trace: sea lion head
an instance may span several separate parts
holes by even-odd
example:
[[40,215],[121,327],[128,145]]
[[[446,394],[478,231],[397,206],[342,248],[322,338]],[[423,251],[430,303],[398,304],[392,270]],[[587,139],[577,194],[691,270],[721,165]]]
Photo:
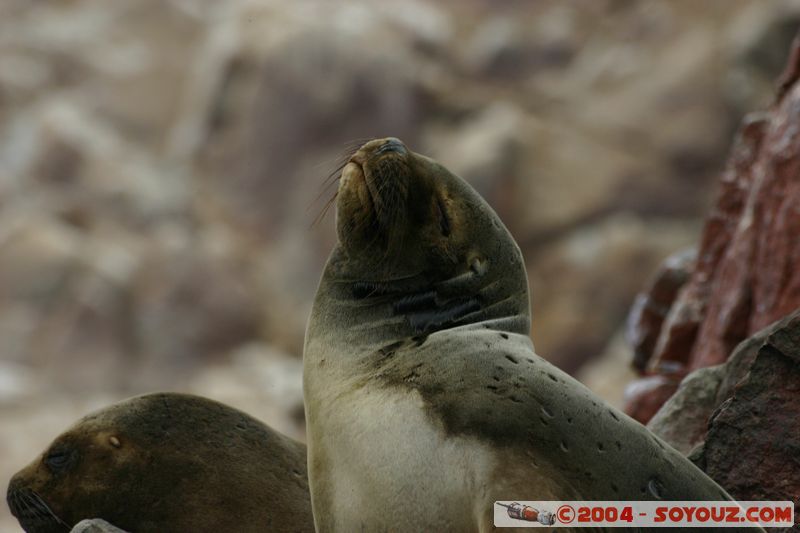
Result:
[[126,531],[261,531],[267,522],[279,529],[288,521],[303,531],[313,531],[310,518],[304,447],[238,410],[214,401],[191,395],[172,393],[158,393],[135,397],[109,406],[83,418],[55,439],[45,451],[11,479],[6,499],[12,512],[27,533],[65,532],[83,519],[101,518]]
[[128,472],[130,479],[135,479],[135,471],[141,471],[148,458],[139,448],[139,443],[132,439],[124,428],[115,423],[116,409],[111,409],[84,418],[54,440],[44,452],[11,479],[7,494],[7,502],[12,513],[27,533],[51,533],[68,531],[82,519],[107,515],[108,509],[125,509],[127,505],[136,507],[137,502],[124,501],[130,494],[128,488],[120,484],[122,472]]
[[[511,315],[517,318],[515,328],[526,334],[529,327],[529,303],[526,273],[520,250],[500,219],[476,191],[462,179],[431,158],[412,152],[397,137],[370,140],[355,151],[342,171],[337,197],[337,243],[322,281],[352,281],[354,296],[378,296],[394,293],[400,298],[436,300],[426,308],[422,302],[411,305],[426,312],[425,317],[408,317],[411,329],[417,332],[428,332],[457,324]],[[402,312],[403,303],[396,302]]]

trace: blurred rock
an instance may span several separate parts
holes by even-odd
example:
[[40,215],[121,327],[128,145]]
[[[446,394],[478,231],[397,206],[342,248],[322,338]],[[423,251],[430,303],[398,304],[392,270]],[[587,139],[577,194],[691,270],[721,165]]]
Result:
[[97,379],[107,387],[118,386],[117,377],[126,367],[124,321],[125,292],[114,277],[119,274],[110,250],[101,250],[81,232],[53,218],[32,216],[24,212],[12,218],[7,226],[0,262],[0,289],[5,305],[0,306],[0,326],[5,334],[4,359],[11,360],[36,368],[49,378],[57,377],[58,387],[80,387]]
[[744,9],[739,14],[729,30],[733,41],[732,49],[734,56],[732,68],[726,77],[724,96],[727,102],[742,112],[763,108],[769,104],[769,100],[764,98],[771,95],[775,80],[782,70],[786,61],[785,50],[789,49],[800,25],[800,15],[797,2],[785,2],[770,10],[762,10],[755,6]]
[[674,254],[665,260],[647,289],[636,298],[628,318],[626,333],[627,341],[634,349],[633,367],[640,371],[644,371],[655,348],[657,339],[664,321],[680,289],[688,279],[696,261],[696,250],[689,249]]
[[[328,170],[319,165],[341,155],[352,140],[394,134],[414,146],[427,112],[424,96],[427,60],[413,45],[416,39],[431,40],[417,32],[405,24],[398,28],[396,14],[358,2],[335,4],[313,2],[276,12],[275,6],[251,7],[239,15],[240,31],[252,38],[231,58],[216,102],[229,102],[237,92],[247,94],[250,100],[219,108],[217,115],[205,143],[213,152],[204,152],[217,175],[209,181],[241,222],[252,224],[261,233],[273,238],[289,224],[301,223]],[[420,20],[443,19],[446,15],[427,3],[410,3],[404,10],[417,6]],[[303,17],[313,4],[319,9],[313,17]],[[433,32],[447,21],[434,22]],[[252,31],[255,24],[259,27],[258,34]]]
[[[766,120],[760,115],[753,115],[747,118],[732,153],[729,165],[722,177],[722,187],[715,207],[706,223],[698,254],[699,259],[687,285],[682,290],[670,313],[660,336],[649,370],[656,370],[667,362],[692,366],[687,356],[696,348],[695,343],[699,341],[715,351],[711,361],[718,363],[724,361],[730,349],[746,336],[746,319],[750,311],[742,307],[750,305],[745,271],[749,266],[754,227],[751,223],[754,198],[748,202],[748,197],[759,192],[752,182],[753,174],[751,170],[759,151]],[[727,342],[722,344],[723,336]]]
[[468,181],[494,208],[503,219],[514,220],[509,210],[513,192],[519,189],[520,184],[513,182],[522,148],[520,130],[524,127],[525,113],[513,103],[502,101],[492,102],[473,116],[467,117],[463,122],[453,125],[445,131],[432,127],[423,143],[431,147],[431,156],[440,161],[448,161],[448,168]]
[[[737,344],[760,329],[800,306],[800,270],[791,267],[800,264],[800,247],[796,238],[800,233],[800,182],[795,168],[800,158],[800,138],[797,134],[800,122],[800,86],[796,82],[800,72],[800,41],[796,41],[788,66],[782,77],[779,97],[768,113],[749,116],[744,122],[721,182],[721,189],[712,213],[707,219],[699,249],[697,262],[686,285],[679,292],[661,328],[654,352],[645,370],[649,373],[682,373],[725,362]],[[636,412],[645,417],[652,411],[638,409],[637,402],[655,403],[653,398],[641,397],[629,404],[629,412]]]
[[229,404],[253,415],[260,419],[269,421],[270,426],[281,432],[302,440],[305,432],[305,425],[302,386],[302,360],[269,346],[254,343],[240,347],[231,354],[227,363],[208,366],[187,384],[187,391],[210,396],[219,401]]
[[140,364],[148,371],[147,382],[152,386],[160,382],[159,373],[168,380],[178,373],[191,372],[209,362],[220,362],[229,350],[258,338],[260,325],[260,303],[254,290],[247,282],[247,275],[232,261],[226,259],[220,260],[202,251],[191,238],[183,242],[178,235],[178,241],[166,247],[152,249],[143,259],[134,281],[132,307],[136,346],[141,358]]
[[631,347],[625,342],[623,331],[618,331],[607,345],[603,353],[584,364],[574,376],[596,394],[618,409],[623,409],[625,387],[636,375],[629,363],[631,356]]
[[[648,223],[629,215],[618,214],[581,227],[552,242],[543,242],[526,254],[532,297],[532,335],[538,352],[567,371],[574,371],[605,346],[608,341],[620,328],[621,316],[641,286],[641,277],[631,272],[654,268],[663,257],[676,249],[685,248],[691,241],[694,230],[693,225],[661,221]],[[590,301],[569,297],[572,292],[591,295]],[[559,345],[559,350],[549,352],[544,350],[555,344]],[[658,239],[650,237],[657,232]]]
[[5,299],[16,299],[34,301],[51,300],[68,283],[71,272],[79,261],[82,244],[82,236],[71,228],[49,217],[36,216],[29,213],[16,211],[6,215],[0,240],[0,294]]
[[7,361],[0,360],[0,407],[12,404],[18,405],[34,397],[42,392],[40,383],[34,370],[29,367]]
[[574,35],[576,31],[578,13],[567,6],[560,6],[542,11],[532,24],[526,20],[521,20],[513,13],[504,13],[490,18],[487,23],[478,28],[467,45],[464,59],[469,68],[481,76],[495,80],[523,80],[543,70],[551,68],[564,68],[576,53]]

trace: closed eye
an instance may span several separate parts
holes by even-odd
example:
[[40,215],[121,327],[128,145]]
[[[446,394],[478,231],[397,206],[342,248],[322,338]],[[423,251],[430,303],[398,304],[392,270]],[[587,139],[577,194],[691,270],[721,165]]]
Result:
[[45,458],[45,462],[48,467],[52,470],[59,470],[66,466],[70,459],[70,455],[67,451],[63,450],[54,450],[49,452]]

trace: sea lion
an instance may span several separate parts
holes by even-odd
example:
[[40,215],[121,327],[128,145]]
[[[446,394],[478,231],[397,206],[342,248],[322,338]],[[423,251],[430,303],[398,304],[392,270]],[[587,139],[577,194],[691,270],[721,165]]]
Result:
[[305,449],[302,444],[280,434],[241,411],[208,399],[184,394],[159,393],[141,396],[120,402],[83,418],[56,439],[43,454],[13,477],[8,488],[7,501],[12,513],[27,533],[63,533],[83,519],[100,518],[124,530],[136,533],[157,532],[314,532],[307,482]]
[[304,352],[304,385],[310,486],[317,532],[388,531],[487,531],[493,529],[493,505],[496,500],[730,500],[724,490],[680,454],[635,421],[605,403],[577,381],[535,354],[529,336],[530,310],[527,278],[521,251],[496,214],[467,183],[430,158],[411,152],[399,139],[391,138],[368,141],[352,155],[341,173],[336,202],[337,241],[324,270],[307,327]]

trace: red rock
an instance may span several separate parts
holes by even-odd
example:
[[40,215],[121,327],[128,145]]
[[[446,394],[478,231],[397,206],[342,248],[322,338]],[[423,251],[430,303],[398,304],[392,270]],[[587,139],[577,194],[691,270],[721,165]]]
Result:
[[[741,308],[749,299],[742,285],[743,274],[739,265],[749,264],[750,240],[750,224],[742,224],[753,182],[751,169],[759,152],[765,121],[758,114],[747,117],[741,129],[728,166],[721,179],[721,189],[715,206],[705,225],[694,272],[674,303],[659,337],[654,355],[649,366],[650,372],[657,372],[670,362],[676,362],[690,368],[698,368],[693,364],[699,345],[706,344],[701,350],[713,354],[703,358],[708,361],[717,360],[701,366],[723,362],[732,347],[746,336],[746,331],[734,331],[740,320]],[[727,349],[722,347],[720,342],[723,337],[727,340]]]
[[672,395],[676,390],[680,382],[680,376],[670,377],[663,375],[654,375],[633,382],[626,387],[624,398],[624,411],[636,420],[649,420]]
[[[634,366],[646,375],[676,374],[719,364],[726,361],[737,344],[800,306],[800,151],[800,41],[796,39],[788,66],[781,79],[777,100],[767,113],[750,115],[745,119],[720,182],[720,191],[713,209],[706,221],[696,263],[687,283],[680,290],[659,326],[660,317],[647,315],[642,302],[653,298],[652,289],[635,304],[634,311],[640,331],[631,336],[635,352]],[[627,408],[629,413],[651,413],[653,404],[663,398],[663,390],[657,389],[633,398]]]
[[638,296],[629,315],[626,327],[626,339],[634,350],[634,356],[633,367],[640,371],[644,371],[655,348],[657,340],[663,324],[680,289],[686,282],[695,265],[696,253],[694,249],[679,252],[669,257],[663,264],[657,273],[646,292]]

